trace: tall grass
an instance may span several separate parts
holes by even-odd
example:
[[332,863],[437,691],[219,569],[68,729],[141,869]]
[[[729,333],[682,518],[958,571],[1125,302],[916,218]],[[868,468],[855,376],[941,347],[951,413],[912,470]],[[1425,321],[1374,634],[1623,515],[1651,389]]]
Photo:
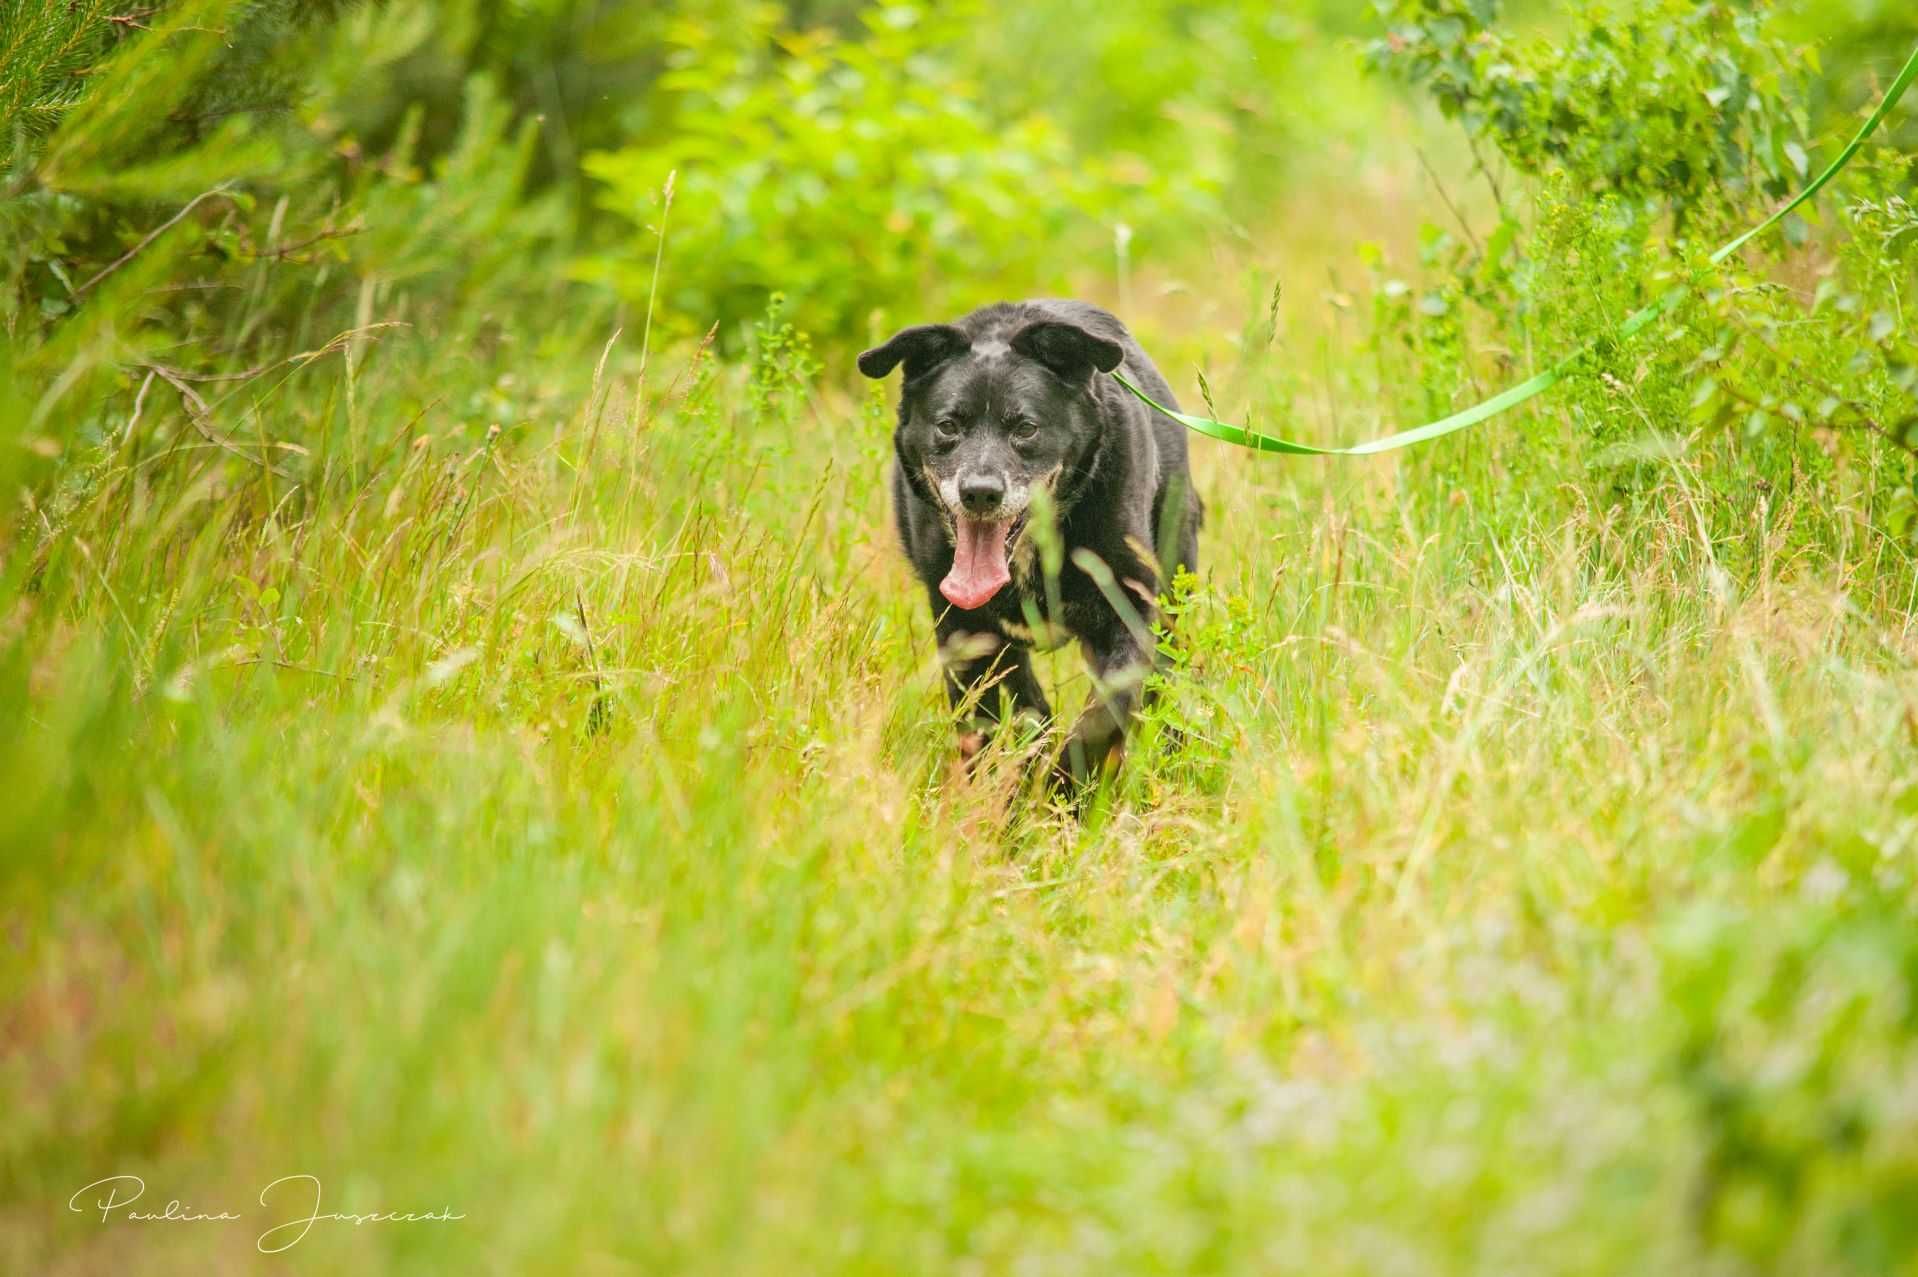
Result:
[[[813,384],[802,352],[737,372],[657,352],[642,396],[630,348],[498,371],[398,331],[275,380],[203,386],[204,432],[165,382],[35,518],[5,565],[5,919],[1,1268],[19,1272],[343,1271],[1139,1271],[1881,1271],[1907,1261],[1914,1175],[1911,889],[1917,822],[1911,563],[1839,501],[1780,496],[1748,530],[1715,535],[1684,457],[1629,511],[1564,492],[1514,521],[1493,478],[1519,435],[1478,439],[1479,465],[1261,464],[1202,446],[1207,570],[1180,605],[1181,660],[1107,802],[1082,824],[1017,791],[1012,741],[972,780],[953,772],[924,603],[893,552],[883,489],[886,406]],[[263,1185],[295,1172],[319,1176],[331,1210],[456,1210],[455,1223],[321,1226],[284,1257],[257,1254]],[[66,1210],[70,1193],[110,1173],[240,1223],[140,1224]],[[1067,703],[1084,685],[1064,661],[1051,672]],[[1547,416],[1517,427],[1576,446]],[[310,441],[294,474],[275,439]]]
[[[1903,168],[1860,161],[1854,206],[1779,275],[1737,276],[1643,347],[1615,351],[1522,413],[1395,459],[1280,462],[1195,439],[1205,570],[1174,591],[1167,667],[1118,772],[1081,820],[1025,788],[1023,762],[1058,742],[1009,736],[958,768],[924,598],[895,549],[885,488],[891,408],[772,312],[732,365],[635,315],[605,319],[554,282],[565,203],[525,195],[536,135],[490,80],[468,81],[466,132],[414,168],[415,135],[366,162],[344,120],[363,73],[429,47],[423,8],[358,6],[324,45],[340,111],[312,109],[281,188],[215,138],[194,141],[195,182],[95,206],[22,159],[4,226],[23,238],[0,363],[0,809],[0,1272],[787,1272],[1918,1273],[1917,562],[1897,523],[1911,470],[1892,442],[1839,435],[1907,403]],[[1657,227],[1557,186],[1442,196],[1460,231],[1407,224],[1432,198],[1409,175],[1468,172],[1464,149],[1423,164],[1385,127],[1376,154],[1317,158],[1255,244],[1181,290],[1142,256],[1127,316],[1181,388],[1205,366],[1222,412],[1320,439],[1356,439],[1477,399],[1662,291]],[[258,1244],[311,1200],[270,1183],[314,1175],[327,1211],[451,1212],[440,1222],[324,1221],[281,1255]],[[102,1219],[87,1185],[118,1174],[217,1222]],[[169,103],[168,48],[96,30]],[[299,6],[168,7],[213,66],[228,36],[188,18]],[[1089,690],[1075,653],[1042,660],[1053,702],[1068,712]],[[1379,239],[1354,283],[1338,271],[1359,234]],[[646,237],[649,300],[676,254]],[[151,123],[162,115],[115,97],[97,110]]]

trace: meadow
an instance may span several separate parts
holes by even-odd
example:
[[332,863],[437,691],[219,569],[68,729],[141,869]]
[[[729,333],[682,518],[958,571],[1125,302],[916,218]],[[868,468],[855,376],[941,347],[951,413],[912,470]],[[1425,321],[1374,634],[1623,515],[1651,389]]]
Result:
[[[1897,5],[1545,4],[1221,5],[1195,24],[1169,3],[1095,21],[1073,0],[1034,7],[1084,24],[1056,61],[1113,96],[956,122],[921,114],[1028,38],[1020,16],[976,21],[968,55],[918,5],[666,6],[539,2],[501,19],[489,6],[180,4],[117,25],[127,6],[0,7],[87,63],[44,62],[41,99],[10,98],[0,422],[0,1270],[11,1272],[1918,1274],[1918,400],[1912,103],[1791,234],[1715,271],[1700,260],[1837,149],[1918,40]],[[1268,458],[1194,438],[1203,569],[1168,593],[1167,663],[1121,767],[1078,814],[1026,782],[1051,740],[1008,734],[960,768],[924,599],[897,552],[887,493],[893,391],[852,374],[861,339],[992,296],[1068,290],[1120,309],[1192,408],[1322,441],[1356,442],[1470,404],[1545,365],[1681,278],[1700,298],[1636,344],[1606,343],[1564,388],[1461,436],[1378,459]],[[234,126],[218,95],[291,50],[306,78],[271,120]],[[114,1174],[225,1221],[103,1219],[86,1187]],[[286,1175],[316,1176],[328,1211],[449,1211],[456,1221],[324,1221],[272,1255],[306,1205]],[[1163,112],[1124,97],[1148,95],[1212,66],[1222,97]],[[1248,102],[1279,66],[1321,98],[1295,113]],[[1075,651],[1041,664],[1055,706],[1089,693]],[[1078,110],[1126,137],[1081,165]],[[608,76],[654,96],[590,115]],[[950,164],[874,166],[942,138]],[[825,122],[765,124],[797,101]]]

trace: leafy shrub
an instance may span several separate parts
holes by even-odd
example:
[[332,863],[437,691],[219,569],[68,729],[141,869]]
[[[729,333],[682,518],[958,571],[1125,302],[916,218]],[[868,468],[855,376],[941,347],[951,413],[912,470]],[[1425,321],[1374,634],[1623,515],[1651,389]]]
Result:
[[[1899,535],[1918,530],[1913,349],[1897,298],[1911,283],[1910,159],[1881,138],[1823,200],[1736,259],[1713,267],[1703,257],[1722,238],[1759,220],[1836,147],[1809,138],[1815,57],[1788,45],[1763,8],[1693,0],[1584,3],[1549,42],[1503,30],[1496,0],[1382,0],[1391,29],[1368,49],[1373,67],[1425,88],[1472,139],[1488,138],[1513,169],[1532,179],[1530,218],[1493,180],[1500,221],[1490,235],[1425,227],[1422,286],[1408,282],[1373,253],[1374,349],[1384,383],[1423,387],[1425,398],[1407,409],[1435,415],[1483,394],[1488,373],[1506,383],[1596,336],[1687,278],[1698,286],[1697,297],[1633,344],[1602,346],[1551,404],[1590,444],[1586,459],[1601,490],[1631,502],[1660,488],[1677,456],[1705,462],[1713,534],[1738,539],[1780,495],[1855,470],[1869,521]],[[1813,221],[1832,225],[1814,286],[1790,287],[1778,278],[1779,247],[1807,246]],[[1537,447],[1510,448],[1496,459],[1502,476],[1532,472],[1538,484],[1506,488],[1511,497],[1557,483],[1559,463],[1541,463]],[[1411,459],[1414,467],[1443,470],[1481,465],[1482,455],[1463,449]],[[1861,118],[1848,110],[1823,119],[1823,133],[1847,137]],[[1497,352],[1493,368],[1470,351]]]
[[1473,137],[1487,136],[1514,167],[1528,175],[1559,167],[1589,192],[1610,191],[1635,204],[1674,208],[1682,224],[1699,203],[1720,194],[1736,198],[1751,190],[1778,197],[1808,176],[1806,74],[1819,68],[1812,55],[1791,50],[1769,32],[1760,8],[1690,0],[1664,0],[1622,5],[1609,0],[1579,6],[1568,39],[1516,39],[1497,28],[1500,0],[1374,0],[1390,29],[1368,49],[1372,65],[1427,90],[1447,116],[1458,118]]
[[[178,0],[121,23],[105,5],[48,6],[22,18],[5,69],[12,152],[0,217],[0,322],[9,334],[0,361],[0,433],[29,435],[33,455],[48,456],[101,437],[126,417],[132,396],[159,363],[187,376],[269,366],[303,350],[328,349],[343,330],[385,318],[446,280],[464,285],[459,322],[483,320],[490,300],[551,286],[557,274],[526,269],[563,231],[556,204],[526,198],[536,126],[516,117],[488,78],[469,78],[462,118],[446,146],[423,155],[421,108],[402,117],[392,147],[370,154],[348,126],[365,77],[414,54],[436,31],[434,11],[418,5],[302,5],[289,0]],[[84,93],[73,92],[76,65],[85,58]],[[26,454],[9,445],[5,465]]]
[[1908,188],[1910,162],[1894,158],[1865,164],[1862,193],[1836,211],[1833,258],[1808,298],[1762,278],[1735,271],[1731,285],[1708,297],[1701,321],[1712,338],[1690,366],[1690,421],[1697,427],[1757,444],[1786,435],[1803,440],[1814,472],[1824,471],[1841,455],[1876,467],[1865,497],[1873,520],[1883,530],[1908,538],[1918,532],[1918,344],[1899,312],[1897,293],[1912,280],[1918,222],[1908,201],[1890,191]]
[[[828,337],[864,336],[873,308],[912,306],[933,290],[951,307],[996,296],[1007,279],[1061,282],[1072,261],[1062,243],[1101,243],[1102,222],[1127,208],[1127,187],[1097,162],[1074,153],[1060,127],[1039,113],[998,120],[984,105],[988,90],[960,74],[946,50],[958,36],[958,17],[915,2],[893,0],[865,12],[859,38],[790,29],[774,6],[750,6],[735,24],[725,16],[683,16],[670,28],[671,68],[660,83],[669,103],[649,142],[588,156],[586,169],[604,184],[601,206],[644,232],[660,220],[659,198],[669,174],[677,173],[662,294],[672,310],[700,329],[718,320],[730,331],[762,311],[770,292],[784,291],[799,326]],[[649,250],[600,256],[586,268],[640,301],[653,289]]]

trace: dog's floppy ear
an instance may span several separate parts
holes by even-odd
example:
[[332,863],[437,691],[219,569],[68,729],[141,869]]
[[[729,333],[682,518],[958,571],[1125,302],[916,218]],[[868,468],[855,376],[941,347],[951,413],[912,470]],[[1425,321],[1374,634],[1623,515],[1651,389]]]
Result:
[[895,367],[903,363],[906,381],[913,380],[949,359],[970,349],[971,339],[959,328],[945,323],[909,327],[900,331],[883,344],[861,354],[856,361],[860,371],[869,378],[881,379],[889,375]]
[[1044,365],[1062,378],[1071,381],[1084,380],[1092,371],[1111,372],[1122,362],[1124,351],[1118,342],[1067,322],[1046,320],[1029,324],[1014,335],[1010,343],[1011,349]]

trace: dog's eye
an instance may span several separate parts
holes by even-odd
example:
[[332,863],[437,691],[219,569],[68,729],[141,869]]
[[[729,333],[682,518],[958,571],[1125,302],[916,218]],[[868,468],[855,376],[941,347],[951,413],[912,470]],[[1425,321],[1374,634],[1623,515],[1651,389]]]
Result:
[[942,444],[948,444],[957,440],[959,433],[959,424],[954,418],[944,417],[935,421],[933,427],[933,434],[935,442]]
[[1039,428],[1038,423],[1030,419],[1019,418],[1011,421],[1008,427],[1010,435],[1016,442],[1029,442],[1036,438]]

